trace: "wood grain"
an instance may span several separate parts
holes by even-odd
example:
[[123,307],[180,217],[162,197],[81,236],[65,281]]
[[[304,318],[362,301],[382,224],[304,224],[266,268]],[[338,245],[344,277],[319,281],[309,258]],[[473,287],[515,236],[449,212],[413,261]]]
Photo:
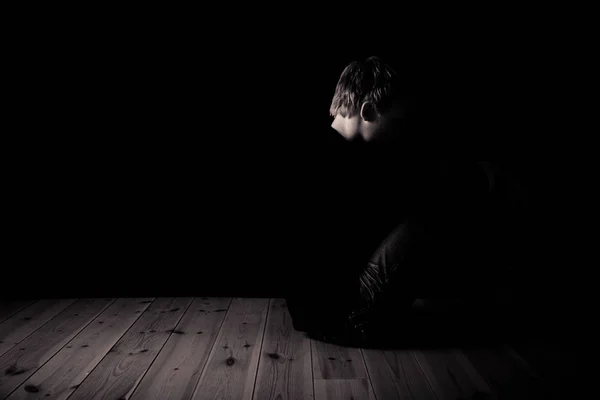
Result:
[[304,334],[293,329],[291,318],[284,299],[272,299],[270,304],[257,377],[254,398],[263,400],[306,400],[314,397],[310,345],[310,339]]
[[494,395],[492,390],[465,357],[460,350],[452,349],[425,349],[414,351],[415,357],[420,366],[432,387],[434,392],[439,400],[451,400],[478,398],[493,399]]
[[269,301],[268,299],[254,298],[234,298],[232,302],[201,378],[192,399],[198,400],[222,398],[230,400],[245,399],[252,399],[265,325]]
[[528,399],[535,400],[549,399],[553,398],[550,393],[546,393],[543,383],[539,378],[534,376],[508,353],[505,346],[499,346],[484,348],[466,348],[463,351],[471,363],[492,389],[499,399],[505,399],[524,400]]
[[42,399],[63,400],[68,398],[122,336],[140,316],[143,311],[148,307],[152,299],[120,298],[114,302],[100,314],[64,347],[10,395],[9,400]]
[[0,302],[0,324],[13,315],[22,310],[26,307],[34,303],[34,300],[22,300],[20,301],[4,301]]
[[0,357],[35,331],[73,303],[76,299],[50,299],[46,300],[41,300],[15,314],[0,324]]
[[376,398],[367,378],[358,378],[356,379],[315,379],[314,383],[315,395],[315,400],[338,400],[342,399],[355,400],[375,400]]
[[132,400],[171,399],[190,399],[207,361],[214,344],[231,302],[231,298],[196,298],[176,328],[184,334],[171,335],[164,347],[144,377],[132,396]]
[[3,399],[7,396],[33,374],[101,313],[114,299],[81,299],[76,301],[34,332],[18,345],[0,357],[0,398]]
[[362,349],[365,362],[373,387],[374,393],[378,399],[418,400],[436,400],[436,397],[428,381],[411,351],[407,350],[390,350]]
[[140,317],[106,355],[96,367],[73,393],[69,399],[73,400],[86,399],[128,399],[171,334],[182,334],[176,328],[187,307],[191,304],[192,298],[158,298],[144,311]]
[[584,335],[577,340],[569,340],[568,337],[554,338],[550,336],[541,337],[521,343],[514,343],[505,346],[505,350],[520,368],[539,381],[540,383],[551,396],[547,396],[548,399],[579,398],[585,398],[589,389],[582,378],[585,363],[581,362],[588,346],[587,340]]
[[575,364],[574,358],[565,366],[560,366],[549,381],[543,381],[522,357],[505,344],[485,348],[386,350],[348,348],[308,339],[305,334],[294,330],[284,299],[215,298],[103,299],[42,300],[30,303],[4,303],[5,319],[0,325],[0,330],[9,341],[10,349],[0,356],[0,399],[17,400],[50,399],[71,400],[89,399],[178,400],[227,398],[271,400],[302,399],[361,399],[444,400],[484,399],[537,400],[558,398],[562,382],[559,375]]
[[313,364],[313,375],[314,379],[347,379],[368,378],[362,355],[360,349],[344,347],[311,339],[311,349]]

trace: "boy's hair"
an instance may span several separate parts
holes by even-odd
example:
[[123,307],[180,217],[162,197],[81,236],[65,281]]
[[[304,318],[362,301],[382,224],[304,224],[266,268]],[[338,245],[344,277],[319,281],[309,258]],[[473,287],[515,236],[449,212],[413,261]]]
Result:
[[342,73],[338,81],[333,99],[330,108],[330,115],[333,116],[339,114],[345,117],[354,115],[359,111],[362,104],[367,101],[372,102],[375,108],[378,113],[384,113],[390,109],[394,103],[400,100],[399,94],[400,94],[398,78],[396,73],[393,68],[388,65],[383,63],[379,57],[374,56],[368,58],[363,62],[354,61],[347,66]]

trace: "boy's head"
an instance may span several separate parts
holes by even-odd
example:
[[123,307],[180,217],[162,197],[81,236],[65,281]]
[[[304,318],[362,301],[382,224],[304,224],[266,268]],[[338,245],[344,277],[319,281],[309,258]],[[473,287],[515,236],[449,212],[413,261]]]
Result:
[[405,111],[404,95],[401,91],[397,74],[389,65],[385,64],[377,57],[371,57],[362,62],[354,61],[345,68],[338,81],[330,109],[330,113],[334,120],[331,126],[348,141],[361,140],[367,142],[386,142],[397,138],[399,123],[404,117]]

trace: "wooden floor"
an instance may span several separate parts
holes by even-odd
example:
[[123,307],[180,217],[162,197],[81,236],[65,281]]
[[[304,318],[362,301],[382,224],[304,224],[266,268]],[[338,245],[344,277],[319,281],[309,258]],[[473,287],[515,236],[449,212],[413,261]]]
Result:
[[548,399],[543,382],[509,346],[498,346],[493,348],[382,350],[345,348],[312,340],[292,328],[285,300],[260,298],[204,298],[130,298],[54,299],[7,302],[0,304],[0,399],[130,399],[141,400],[164,399],[317,399],[439,400],[478,399]]

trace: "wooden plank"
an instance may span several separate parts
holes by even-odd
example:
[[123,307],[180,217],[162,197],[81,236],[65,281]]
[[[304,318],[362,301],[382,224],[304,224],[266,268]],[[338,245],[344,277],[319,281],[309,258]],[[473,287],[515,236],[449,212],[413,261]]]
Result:
[[363,355],[369,376],[373,386],[374,393],[378,399],[386,399],[411,400],[415,399],[430,400],[436,400],[436,397],[428,381],[416,360],[412,352],[408,350],[392,350],[362,349]]
[[[0,398],[4,399],[7,396],[33,374],[74,337],[110,304],[114,299],[81,299],[74,302],[60,313],[29,336],[18,345],[0,357]],[[59,302],[55,304],[64,304]]]
[[344,347],[311,339],[311,349],[313,364],[313,375],[314,379],[347,379],[368,378],[361,351],[360,349]]
[[552,399],[551,395],[545,391],[541,380],[533,375],[517,361],[513,357],[507,350],[506,346],[500,345],[499,346],[483,348],[466,348],[462,350],[471,363],[500,399],[508,399],[521,400]]
[[532,368],[532,366],[523,358],[521,354],[515,351],[514,348],[506,344],[502,345],[502,349],[515,363],[520,368],[525,371],[531,376],[541,381],[543,380],[541,375],[539,373],[536,368]]
[[504,349],[519,368],[538,382],[550,395],[546,396],[547,399],[578,398],[585,398],[585,390],[581,384],[581,370],[580,357],[582,353],[581,341],[565,339],[554,339],[548,337],[522,343],[515,343],[510,346],[505,344]]
[[436,396],[440,400],[450,400],[478,398],[494,399],[494,393],[490,387],[469,362],[461,351],[456,349],[422,349],[412,351],[415,357],[428,380]]
[[[315,400],[337,400],[342,399],[365,400],[375,400],[376,398],[369,382],[368,378],[359,378],[355,379],[314,379]],[[384,400],[388,400],[386,397]]]
[[295,331],[292,326],[292,321],[284,299],[272,299],[270,303],[258,372],[254,395],[254,399],[269,400],[306,400],[314,397],[310,345],[310,340],[305,334]]
[[96,367],[75,390],[69,400],[90,399],[128,399],[171,334],[184,334],[177,330],[177,326],[186,309],[192,303],[192,298],[158,298],[142,313],[140,317],[106,355]]
[[222,398],[232,400],[252,398],[257,369],[268,308],[269,300],[258,298],[234,298],[232,302],[207,363],[192,399],[198,400]]
[[121,298],[111,304],[64,347],[10,395],[9,400],[31,399],[38,396],[46,399],[61,400],[67,399],[122,336],[140,316],[143,311],[148,307],[153,299]]
[[6,353],[54,317],[73,303],[76,299],[45,299],[37,302],[6,320],[0,326],[0,356]]
[[231,298],[196,298],[183,317],[177,329],[184,333],[171,336],[133,394],[132,400],[171,399],[190,399],[207,361],[225,317],[225,312],[230,306]]
[[0,302],[0,324],[13,315],[24,309],[26,307],[34,303],[34,300],[21,300],[19,301],[4,301]]

